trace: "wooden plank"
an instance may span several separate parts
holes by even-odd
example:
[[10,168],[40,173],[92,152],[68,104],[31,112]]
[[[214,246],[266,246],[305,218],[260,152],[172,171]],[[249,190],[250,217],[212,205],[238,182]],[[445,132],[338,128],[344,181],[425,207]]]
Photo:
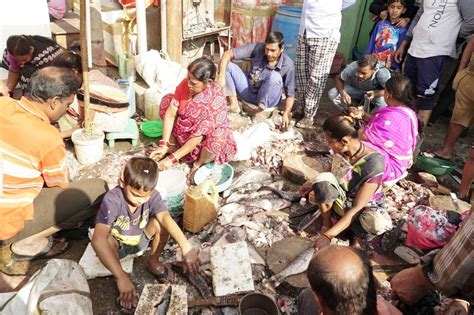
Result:
[[181,63],[182,51],[182,46],[183,32],[182,28],[183,18],[183,5],[182,0],[177,0],[173,1],[167,1],[166,6],[167,22],[167,48],[170,59],[178,63]]

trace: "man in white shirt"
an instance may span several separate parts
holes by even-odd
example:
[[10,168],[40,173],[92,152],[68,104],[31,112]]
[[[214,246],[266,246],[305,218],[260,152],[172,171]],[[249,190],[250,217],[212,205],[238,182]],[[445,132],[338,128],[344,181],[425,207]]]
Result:
[[335,55],[338,44],[340,40],[340,30],[342,16],[341,11],[354,4],[357,0],[305,0],[302,13],[297,47],[296,70],[296,76],[297,90],[300,98],[300,102],[304,109],[305,117],[297,123],[297,127],[304,128],[312,128],[321,97],[326,84],[331,65]]
[[423,2],[414,19],[402,43],[395,54],[395,58],[397,62],[401,62],[404,53],[407,45],[411,42],[405,64],[405,74],[412,82],[416,90],[418,115],[420,120],[423,125],[427,124],[431,115],[434,104],[434,97],[437,90],[439,81],[444,64],[448,56],[456,57],[456,38],[459,32],[461,25],[463,19],[459,11],[458,0],[431,0]]

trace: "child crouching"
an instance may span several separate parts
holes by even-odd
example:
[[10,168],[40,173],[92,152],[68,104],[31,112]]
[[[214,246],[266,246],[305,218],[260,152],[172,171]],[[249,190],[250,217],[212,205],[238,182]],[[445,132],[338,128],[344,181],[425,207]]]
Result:
[[195,273],[199,266],[199,259],[184,235],[167,210],[159,192],[154,189],[158,179],[158,165],[151,158],[133,157],[126,165],[120,177],[120,184],[105,195],[98,213],[92,241],[92,245],[100,260],[112,273],[116,280],[119,293],[120,305],[126,309],[134,309],[137,304],[137,296],[135,288],[128,274],[122,269],[119,259],[146,250],[151,241],[151,250],[146,259],[147,270],[156,277],[158,281],[163,282],[172,281],[171,272],[166,266],[159,262],[159,256],[166,244],[170,235],[178,244],[182,252],[185,267],[190,273]]

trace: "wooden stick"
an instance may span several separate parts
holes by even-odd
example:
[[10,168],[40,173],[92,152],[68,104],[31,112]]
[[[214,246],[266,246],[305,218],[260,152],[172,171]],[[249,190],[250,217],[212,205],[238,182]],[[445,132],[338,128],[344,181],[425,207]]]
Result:
[[81,59],[83,71],[84,108],[84,128],[86,132],[92,132],[92,124],[90,120],[89,113],[90,104],[89,85],[89,76],[88,57],[87,40],[86,35],[87,31],[86,18],[86,2],[91,0],[80,0],[80,27],[81,49]]

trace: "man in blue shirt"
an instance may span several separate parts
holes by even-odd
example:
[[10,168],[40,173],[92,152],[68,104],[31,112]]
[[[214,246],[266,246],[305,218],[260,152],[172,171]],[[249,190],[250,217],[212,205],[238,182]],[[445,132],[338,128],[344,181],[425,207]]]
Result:
[[[283,35],[279,32],[270,32],[264,43],[259,43],[249,44],[242,47],[231,49],[224,53],[219,66],[218,84],[226,90],[226,95],[229,97],[232,111],[239,112],[237,96],[247,102],[258,105],[258,111],[275,108],[279,104],[282,97],[282,92],[286,95],[285,108],[283,115],[282,127],[286,128],[289,124],[291,117],[291,110],[294,102],[295,90],[295,70],[294,63],[284,51],[284,40]],[[230,60],[242,60],[248,58],[252,58],[250,74],[245,74],[243,70]]]

